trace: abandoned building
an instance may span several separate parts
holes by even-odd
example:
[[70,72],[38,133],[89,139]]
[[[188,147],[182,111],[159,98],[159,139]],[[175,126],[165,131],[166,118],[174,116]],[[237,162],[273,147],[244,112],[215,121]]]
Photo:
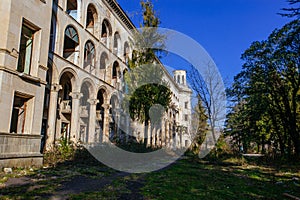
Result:
[[[104,143],[116,137],[123,137],[125,142],[128,137],[121,134],[118,129],[118,123],[124,123],[130,126],[130,120],[122,117],[122,111],[117,115],[120,119],[113,119],[113,113],[119,106],[119,100],[118,92],[123,91],[124,85],[124,75],[128,70],[127,62],[132,52],[130,41],[133,37],[132,31],[135,27],[118,3],[114,0],[0,0],[0,9],[1,21],[0,28],[0,102],[1,117],[0,126],[0,167],[15,166],[42,165],[43,159],[42,148],[50,149],[55,142],[61,138],[83,143]],[[172,77],[161,64],[172,93],[172,102],[175,106],[167,110],[163,119],[163,127],[158,131],[157,137],[152,138],[152,144],[169,147],[181,147],[190,145],[189,129],[191,114],[191,92],[186,81],[186,72],[182,70],[176,70]]]

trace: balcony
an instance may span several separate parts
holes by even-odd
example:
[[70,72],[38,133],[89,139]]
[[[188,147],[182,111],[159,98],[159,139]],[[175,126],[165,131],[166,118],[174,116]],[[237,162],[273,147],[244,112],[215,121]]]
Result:
[[89,116],[87,108],[87,106],[80,106],[80,117],[83,118],[87,118]]
[[72,112],[71,108],[70,104],[71,106],[71,100],[63,100],[60,105],[61,111],[61,113],[71,113]]
[[102,114],[101,110],[97,110],[96,113],[96,120],[98,121],[102,121]]

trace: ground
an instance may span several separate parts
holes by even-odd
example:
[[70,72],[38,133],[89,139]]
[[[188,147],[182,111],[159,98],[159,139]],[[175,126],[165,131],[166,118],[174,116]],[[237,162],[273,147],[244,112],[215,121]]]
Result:
[[184,156],[175,163],[167,167],[156,172],[140,174],[132,174],[116,171],[105,166],[98,162],[90,156],[85,155],[70,161],[65,161],[54,166],[50,166],[39,169],[14,169],[12,174],[6,174],[2,172],[0,175],[0,199],[99,199],[174,199],[289,199],[287,195],[300,197],[300,165],[296,164],[287,166],[283,165],[277,166],[260,164],[240,158],[233,158],[214,161],[207,161],[188,156]]

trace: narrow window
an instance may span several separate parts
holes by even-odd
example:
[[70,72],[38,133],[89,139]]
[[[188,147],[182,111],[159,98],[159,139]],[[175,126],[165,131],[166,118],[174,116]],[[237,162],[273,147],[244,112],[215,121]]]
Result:
[[13,133],[24,133],[25,128],[26,111],[29,98],[26,98],[19,96],[16,95],[14,98],[11,120],[10,132]]
[[117,77],[119,65],[118,62],[114,62],[113,66],[112,77],[114,79],[118,78]]
[[183,74],[182,77],[182,84],[185,84],[185,79]]
[[188,107],[188,102],[185,102],[185,109],[189,108]]
[[108,56],[105,52],[101,54],[100,61],[100,69],[106,69],[106,65],[108,58]]
[[177,78],[177,83],[180,84],[180,75],[178,75]]
[[93,5],[89,5],[87,10],[87,14],[86,27],[91,33],[94,33],[95,28],[95,24],[97,20],[98,16],[98,15],[94,6]]
[[118,32],[117,31],[114,35],[114,53],[117,55],[119,55],[120,49],[120,36]]
[[76,48],[79,44],[79,40],[77,32],[72,26],[68,26],[65,31],[64,41],[64,45],[63,56],[65,58],[72,58],[71,62],[72,61],[74,61],[75,56]]
[[188,121],[188,115],[186,115],[188,114],[184,115],[185,121]]
[[109,44],[108,37],[112,35],[112,32],[110,24],[108,21],[109,20],[104,19],[102,24],[101,39],[101,40],[108,48]]
[[34,30],[31,29],[25,25],[23,25],[22,28],[20,43],[19,52],[18,66],[17,69],[19,72],[23,72],[27,74],[31,73],[30,72],[30,69],[32,57],[33,42]]
[[94,67],[95,53],[95,48],[94,44],[90,41],[89,41],[85,44],[84,59],[84,67],[89,67],[87,66]]

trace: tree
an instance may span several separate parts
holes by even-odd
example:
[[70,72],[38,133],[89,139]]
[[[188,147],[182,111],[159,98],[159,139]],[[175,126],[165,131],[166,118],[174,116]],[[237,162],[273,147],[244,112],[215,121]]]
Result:
[[205,111],[208,121],[209,129],[212,133],[213,141],[215,144],[222,128],[221,122],[225,119],[225,112],[224,107],[226,94],[225,96],[225,91],[223,91],[223,82],[220,82],[216,74],[218,73],[211,63],[208,63],[207,66],[203,66],[204,70],[203,74],[200,74],[198,70],[192,65],[188,73],[188,77],[191,87],[195,92]]
[[[167,110],[170,106],[171,100],[171,93],[167,83],[163,80],[164,72],[160,63],[157,57],[164,48],[164,41],[166,36],[158,32],[158,27],[160,23],[159,19],[154,11],[152,1],[141,1],[141,5],[143,14],[143,22],[140,29],[135,32],[132,44],[134,48],[132,58],[128,61],[130,70],[124,78],[128,88],[128,92],[130,95],[125,96],[125,102],[127,102],[131,119],[144,123],[147,127],[149,123],[154,124],[158,123],[161,119],[163,115],[163,111]],[[156,116],[151,118],[150,108],[154,114]],[[165,109],[158,108],[154,105],[160,105]],[[149,143],[149,139],[145,138],[145,143]]]
[[[280,13],[281,16],[288,17],[297,17],[299,20],[300,16],[300,8],[299,3],[300,5],[300,0],[287,0],[287,1],[289,4],[290,5],[294,6],[290,8],[283,8],[282,10],[286,12],[287,13]],[[295,6],[297,7],[294,7]]]
[[207,132],[208,127],[208,123],[207,122],[208,118],[205,110],[201,101],[201,99],[199,96],[197,99],[198,101],[196,105],[193,109],[192,118],[192,131],[189,133],[192,134],[190,137],[192,141],[192,143],[190,149],[193,153],[198,154],[200,149],[199,147],[200,147],[204,140]]
[[[278,30],[274,30],[267,40],[259,42],[254,42],[244,53],[242,57],[245,61],[242,72],[237,75],[231,88],[228,93],[236,104],[236,106],[243,105],[243,109],[238,110],[232,109],[229,115],[227,126],[229,134],[233,136],[239,133],[242,138],[247,138],[248,142],[257,144],[257,146],[261,146],[261,153],[266,150],[262,147],[268,143],[274,150],[279,149],[282,155],[290,155],[293,153],[299,157],[300,153],[300,137],[299,133],[300,123],[300,73],[299,69],[300,63],[300,20],[294,20]],[[246,117],[240,122],[240,116]]]

